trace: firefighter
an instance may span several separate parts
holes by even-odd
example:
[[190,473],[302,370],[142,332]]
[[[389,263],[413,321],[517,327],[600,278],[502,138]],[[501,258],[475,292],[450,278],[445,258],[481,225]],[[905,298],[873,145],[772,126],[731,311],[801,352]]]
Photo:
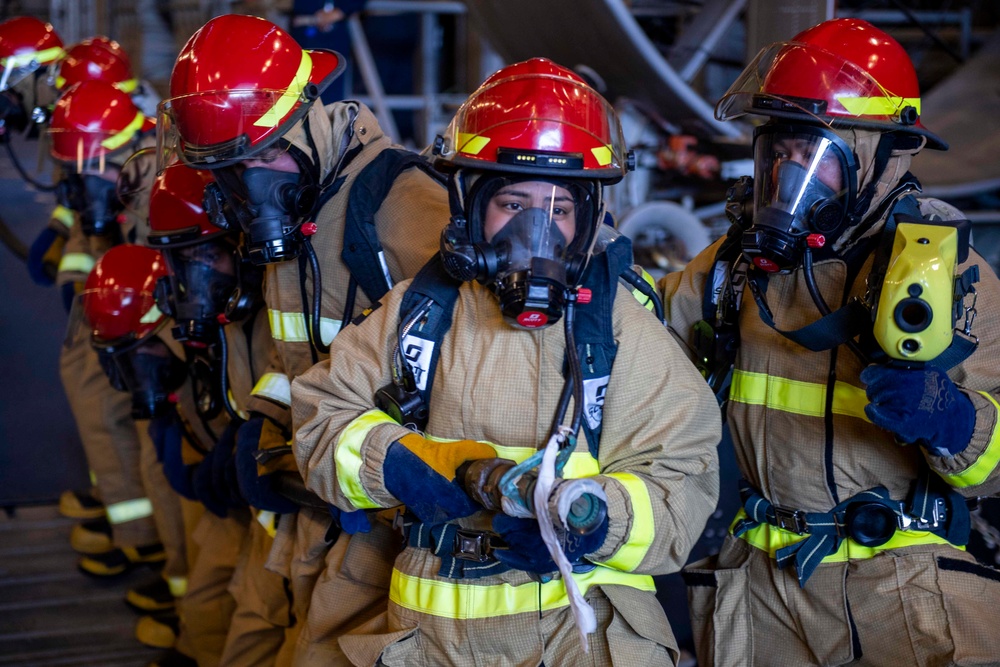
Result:
[[25,130],[31,121],[32,112],[35,107],[47,105],[54,101],[55,95],[47,84],[48,68],[65,55],[64,44],[52,25],[30,16],[19,16],[0,22],[0,106],[0,117],[3,121],[4,132]]
[[[872,325],[887,314],[878,296],[893,288],[887,278],[905,230],[915,226],[963,236],[961,213],[943,202],[924,197],[908,167],[923,147],[942,150],[948,146],[922,124],[917,76],[903,48],[884,32],[859,19],[834,19],[762,51],[718,103],[715,114],[723,120],[750,114],[767,121],[755,128],[753,191],[733,202],[737,225],[679,273],[667,275],[661,283],[670,326],[688,343],[713,384],[729,397],[726,412],[740,469],[742,506],[717,557],[688,566],[686,575],[699,664],[805,665],[988,664],[1000,654],[996,609],[989,601],[1000,593],[1000,577],[963,550],[969,536],[969,504],[978,496],[995,495],[998,489],[997,337],[1000,284],[979,253],[952,249],[954,276],[942,253],[930,275],[944,275],[945,287],[936,295],[920,286],[916,274],[906,274],[902,300],[888,304],[903,328],[918,310],[946,323],[946,352],[910,364]],[[911,346],[921,346],[921,329],[913,321]],[[914,241],[916,249],[936,236],[929,232]],[[934,298],[943,298],[944,308],[928,310]]]
[[181,602],[182,632],[200,665],[237,664],[272,664],[286,643],[291,624],[283,579],[263,568],[272,542],[273,514],[251,508],[241,496],[234,473],[235,434],[247,414],[243,408],[256,378],[265,372],[272,348],[267,318],[261,308],[261,271],[239,256],[237,233],[214,226],[203,209],[204,188],[215,181],[211,173],[176,164],[158,174],[149,197],[149,232],[146,244],[161,251],[171,272],[157,291],[160,309],[174,319],[170,338],[183,344],[188,370],[187,391],[181,392],[177,407],[155,423],[155,438],[166,478],[178,493],[206,507],[190,536],[193,556],[186,592]]
[[[270,369],[260,378],[246,406],[249,419],[239,430],[237,461],[241,489],[252,506],[281,514],[268,568],[289,580],[295,620],[302,625],[296,657],[300,664],[327,663],[341,655],[335,639],[345,627],[360,623],[383,610],[387,593],[381,565],[398,546],[390,530],[358,520],[350,530],[369,530],[356,535],[340,534],[329,505],[304,489],[290,446],[290,380],[322,359],[339,329],[401,279],[413,275],[436,248],[439,230],[447,219],[447,196],[422,159],[393,145],[367,107],[351,100],[323,106],[314,102],[344,68],[343,58],[333,51],[304,50],[273,23],[254,17],[227,15],[212,19],[191,37],[177,58],[158,125],[165,160],[179,159],[192,166],[213,170],[218,188],[210,188],[207,197],[215,223],[243,231],[243,251],[252,262],[265,267],[265,300],[275,351]],[[339,576],[341,568],[363,573],[361,582]],[[313,595],[313,587],[325,568],[324,591]]]
[[[154,502],[160,502],[165,507],[177,504],[158,471],[141,465],[144,434],[136,427],[130,400],[110,387],[86,336],[75,335],[83,330],[74,324],[79,313],[70,313],[70,332],[60,358],[61,376],[89,463],[96,477],[107,512],[114,550],[84,555],[79,564],[85,572],[98,576],[120,574],[138,563],[161,562],[168,558],[160,539],[170,541],[178,580],[183,577],[183,540],[177,511],[165,510],[160,527],[154,522]],[[59,194],[77,216],[60,265],[58,281],[68,304],[83,284],[96,261],[105,251],[132,236],[127,216],[115,193],[117,175],[126,158],[145,140],[151,139],[152,121],[140,112],[126,94],[104,81],[83,81],[66,92],[56,105],[49,129],[52,156],[64,166],[65,178],[59,182]],[[150,494],[164,492],[162,498],[150,499]]]
[[[377,308],[345,329],[332,343],[330,358],[293,381],[294,448],[308,487],[344,511],[393,509],[383,513],[403,534],[406,546],[393,565],[388,613],[339,638],[352,664],[482,664],[502,654],[510,665],[673,664],[679,653],[650,576],[678,570],[717,501],[720,422],[711,394],[662,325],[617,282],[631,255],[592,251],[604,218],[603,185],[621,180],[628,164],[618,121],[610,105],[573,72],[542,58],[504,67],[486,80],[461,108],[438,146],[440,168],[450,171],[451,221],[442,234],[439,254],[412,282],[399,283]],[[531,494],[521,495],[520,481],[499,500],[464,470],[471,461],[488,469],[525,464],[515,480],[544,480],[535,460],[541,447],[560,448],[552,493],[541,495],[553,508],[587,488],[589,518],[555,534],[552,550],[543,543],[556,522],[533,518]]]

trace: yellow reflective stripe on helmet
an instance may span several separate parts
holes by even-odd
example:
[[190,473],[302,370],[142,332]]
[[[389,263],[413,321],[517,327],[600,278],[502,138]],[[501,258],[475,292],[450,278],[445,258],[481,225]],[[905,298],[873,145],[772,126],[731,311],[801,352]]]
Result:
[[62,57],[66,53],[62,47],[53,47],[30,53],[12,55],[0,60],[0,66],[5,67],[18,67],[30,64],[33,62],[40,64],[47,64]]
[[89,254],[83,253],[66,253],[61,258],[58,269],[59,272],[77,272],[89,274],[96,262]]
[[[484,585],[456,583],[461,580],[426,579],[402,573],[394,568],[390,586],[390,600],[402,607],[430,615],[460,620],[487,618],[523,613],[534,613],[562,608],[569,604],[564,582],[560,579],[554,579],[546,583],[528,583],[518,586],[508,584]],[[614,585],[628,586],[642,591],[656,592],[652,577],[617,571],[610,568],[598,566],[590,572],[572,575],[583,595],[593,586]]]
[[[950,543],[944,538],[929,532],[921,531],[898,531],[884,544],[875,548],[864,546],[849,538],[844,539],[837,551],[823,558],[821,562],[828,563],[871,558],[884,551],[918,545],[938,544],[945,545],[964,551],[965,548]],[[810,535],[799,535],[769,524],[764,523],[745,532],[739,537],[755,548],[767,552],[773,559],[779,549],[807,539]],[[732,534],[732,526],[748,516],[741,507],[730,527]]]
[[181,598],[187,593],[188,581],[186,577],[166,577],[169,589],[174,598]]
[[303,50],[299,66],[287,89],[283,92],[273,106],[262,114],[253,124],[258,127],[277,127],[281,121],[293,108],[300,100],[301,93],[309,82],[309,78],[312,68],[311,58],[307,52]]
[[[764,406],[768,408],[802,415],[820,417],[824,415],[826,402],[827,385],[793,380],[765,374],[740,370],[734,370],[730,392],[730,400],[739,403]],[[835,383],[832,407],[833,413],[854,417],[869,421],[863,410],[869,401],[863,389],[839,381]]]
[[130,94],[137,88],[138,84],[138,80],[134,78],[115,83],[114,86],[123,92]]
[[251,396],[258,396],[266,398],[285,406],[290,406],[291,401],[290,384],[289,378],[285,374],[274,372],[267,372],[260,378],[251,391]]
[[164,316],[163,314],[154,302],[151,307],[140,319],[140,323],[145,324],[154,324],[161,320]]
[[109,523],[113,525],[117,525],[128,522],[152,516],[152,504],[148,498],[139,498],[135,499],[107,505],[106,510]]
[[908,106],[914,107],[919,115],[921,106],[921,98],[906,98],[890,96],[878,96],[874,97],[838,97],[837,101],[851,114],[857,116],[897,116],[902,109]]
[[371,499],[365,491],[360,478],[362,466],[361,448],[369,432],[374,428],[383,424],[399,424],[388,415],[376,408],[362,414],[350,422],[341,432],[337,439],[334,456],[337,469],[337,481],[342,492],[355,508],[360,509],[380,508],[380,506]]
[[[287,313],[269,308],[268,315],[273,339],[288,342],[309,342],[308,330],[305,317],[301,312],[293,313]],[[341,322],[330,318],[320,317],[320,335],[323,343],[328,344],[340,330]]]
[[68,228],[72,228],[75,223],[75,216],[72,210],[62,205],[57,205],[53,210],[49,218],[57,221]]
[[134,119],[122,130],[102,141],[100,145],[109,151],[113,151],[125,145],[135,134],[142,126],[146,118],[141,111],[136,114]]
[[623,486],[631,502],[632,525],[625,542],[612,557],[602,562],[607,566],[624,571],[632,571],[641,564],[653,542],[655,535],[655,525],[652,504],[647,486],[639,477],[629,473],[610,473],[606,476],[616,480]]
[[265,510],[259,510],[256,517],[257,522],[262,526],[269,537],[273,538],[276,536],[277,526],[277,513]]
[[599,166],[606,166],[612,163],[613,152],[610,145],[592,148],[591,151]]
[[490,138],[478,135],[467,133],[457,133],[458,144],[455,151],[477,156],[490,141]]
[[996,417],[993,430],[987,447],[973,463],[959,473],[951,474],[941,474],[942,478],[954,488],[963,488],[978,485],[987,480],[997,467],[1000,462],[1000,404],[989,394],[985,392],[978,392],[990,402],[994,409]]

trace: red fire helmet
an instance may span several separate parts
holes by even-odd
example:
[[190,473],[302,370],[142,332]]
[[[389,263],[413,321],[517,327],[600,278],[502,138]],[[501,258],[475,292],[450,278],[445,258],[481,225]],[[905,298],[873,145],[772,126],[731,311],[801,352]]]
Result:
[[926,137],[928,148],[947,149],[946,143],[924,127],[920,120],[921,99],[917,78],[912,62],[902,46],[886,33],[863,20],[844,18],[823,22],[799,34],[787,42],[776,43],[762,50],[724,95],[716,106],[715,115],[721,121],[752,114],[823,124],[832,128],[860,128],[907,133]]
[[343,56],[333,51],[305,50],[286,32],[274,24],[261,18],[242,15],[223,15],[210,20],[189,39],[177,58],[170,80],[170,97],[161,106],[161,168],[177,157],[196,167],[215,168],[248,158],[269,146],[302,117],[324,89],[341,73],[345,66]]
[[99,346],[116,346],[126,342],[138,341],[156,332],[168,321],[156,305],[154,294],[157,281],[168,275],[167,264],[159,251],[139,245],[123,244],[111,248],[97,262],[87,279],[84,290],[80,296],[84,314],[91,328],[92,341]]
[[76,164],[79,170],[92,159],[101,158],[130,146],[140,133],[153,128],[153,122],[136,107],[127,93],[104,81],[90,80],[76,84],[65,92],[56,104],[48,130],[51,136],[51,154],[55,159]]
[[212,224],[203,207],[204,188],[215,179],[209,171],[195,169],[183,164],[174,164],[166,168],[156,178],[150,198],[149,211],[150,230],[147,239],[149,245],[155,247],[175,247],[202,242],[227,232]]
[[19,16],[0,23],[0,67],[3,71],[0,77],[0,90],[6,90],[39,68],[53,63],[64,55],[63,42],[51,24],[30,16]]
[[438,166],[448,170],[462,167],[517,173],[595,179],[612,184],[622,178],[629,166],[620,124],[612,106],[577,74],[545,58],[534,58],[502,68],[485,80],[460,108],[445,134],[438,142]]
[[58,90],[63,90],[82,81],[91,80],[105,81],[127,93],[133,92],[139,83],[134,75],[127,55],[118,42],[103,36],[96,36],[80,42],[70,47],[63,58],[56,66],[55,85]]

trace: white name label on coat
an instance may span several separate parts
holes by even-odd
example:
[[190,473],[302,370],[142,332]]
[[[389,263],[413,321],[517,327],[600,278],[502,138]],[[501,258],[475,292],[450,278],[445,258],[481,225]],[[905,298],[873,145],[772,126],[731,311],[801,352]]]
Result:
[[434,352],[435,342],[409,334],[403,337],[401,353],[413,373],[417,388],[424,391],[426,388],[431,359]]
[[603,407],[610,375],[600,377],[583,380],[584,397],[584,415],[590,428],[595,429],[599,427],[602,421],[603,415]]

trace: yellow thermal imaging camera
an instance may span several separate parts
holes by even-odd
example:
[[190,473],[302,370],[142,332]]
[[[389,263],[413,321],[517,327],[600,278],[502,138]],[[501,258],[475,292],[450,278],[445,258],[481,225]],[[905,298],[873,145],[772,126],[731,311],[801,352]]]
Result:
[[956,288],[956,267],[968,257],[969,239],[969,224],[967,220],[949,221],[900,221],[896,228],[891,251],[874,314],[873,336],[882,349],[892,359],[905,362],[925,362],[933,360],[948,348],[952,341],[957,314],[956,303],[964,294]]

